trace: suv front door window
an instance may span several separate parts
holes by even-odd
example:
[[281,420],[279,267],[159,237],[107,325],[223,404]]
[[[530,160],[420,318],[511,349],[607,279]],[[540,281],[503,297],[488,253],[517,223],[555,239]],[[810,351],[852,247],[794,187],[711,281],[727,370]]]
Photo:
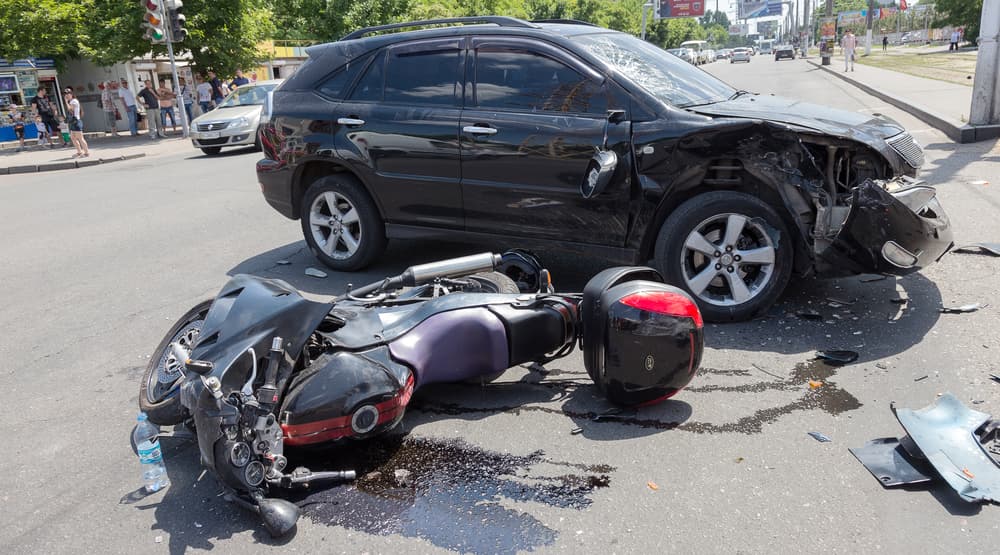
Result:
[[600,196],[585,200],[579,190],[596,148],[602,145],[608,108],[627,109],[622,95],[613,94],[612,84],[556,48],[512,39],[483,38],[475,41],[474,61],[467,70],[467,81],[475,84],[466,93],[466,107],[462,116],[462,188],[467,230],[494,234],[519,235],[621,246],[625,242],[628,208],[628,121],[609,125],[608,144],[622,159],[614,183]]

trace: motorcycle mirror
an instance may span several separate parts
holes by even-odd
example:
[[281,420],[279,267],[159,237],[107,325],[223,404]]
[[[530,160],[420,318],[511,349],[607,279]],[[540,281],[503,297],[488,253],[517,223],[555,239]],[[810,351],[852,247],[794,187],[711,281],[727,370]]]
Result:
[[275,499],[263,498],[258,501],[258,511],[264,525],[272,536],[277,538],[285,535],[295,527],[299,514],[299,508],[291,502],[280,499]]

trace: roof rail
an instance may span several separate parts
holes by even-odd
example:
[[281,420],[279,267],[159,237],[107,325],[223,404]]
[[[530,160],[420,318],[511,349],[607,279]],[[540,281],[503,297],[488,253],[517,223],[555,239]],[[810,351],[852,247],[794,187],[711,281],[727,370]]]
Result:
[[350,40],[360,38],[373,33],[398,29],[436,25],[453,24],[476,24],[489,23],[504,27],[538,28],[534,24],[527,21],[511,17],[501,16],[475,16],[473,17],[463,17],[447,18],[390,24],[363,28],[348,34],[339,40]]
[[571,19],[540,19],[536,20],[531,20],[531,23],[551,23],[566,24],[581,25],[588,26],[597,27],[597,25],[589,22],[579,20]]

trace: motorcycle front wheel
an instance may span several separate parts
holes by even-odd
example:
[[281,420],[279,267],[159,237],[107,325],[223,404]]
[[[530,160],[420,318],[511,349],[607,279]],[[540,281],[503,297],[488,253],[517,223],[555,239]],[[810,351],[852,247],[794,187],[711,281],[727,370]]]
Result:
[[149,421],[161,426],[181,424],[185,417],[185,410],[180,401],[179,388],[184,376],[181,370],[182,361],[177,360],[169,345],[176,342],[189,351],[193,348],[212,302],[208,300],[195,306],[181,317],[162,339],[152,355],[140,383],[139,398],[139,406],[141,411],[146,413]]

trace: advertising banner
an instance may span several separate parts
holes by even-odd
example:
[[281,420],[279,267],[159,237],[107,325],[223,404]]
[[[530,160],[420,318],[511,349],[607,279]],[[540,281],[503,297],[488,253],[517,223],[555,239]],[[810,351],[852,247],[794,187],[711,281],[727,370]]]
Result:
[[748,24],[734,24],[729,26],[729,34],[732,35],[746,36],[748,33]]
[[777,21],[763,21],[757,23],[757,31],[761,36],[763,38],[772,38],[777,28]]
[[828,39],[836,39],[837,18],[833,17],[821,17],[819,20],[819,24],[820,38],[825,40]]
[[866,19],[867,11],[852,11],[839,13],[837,17],[837,23],[840,27],[864,24]]
[[658,6],[654,13],[654,19],[662,19],[682,17],[699,17],[704,15],[705,11],[705,5],[704,0],[657,0]]

